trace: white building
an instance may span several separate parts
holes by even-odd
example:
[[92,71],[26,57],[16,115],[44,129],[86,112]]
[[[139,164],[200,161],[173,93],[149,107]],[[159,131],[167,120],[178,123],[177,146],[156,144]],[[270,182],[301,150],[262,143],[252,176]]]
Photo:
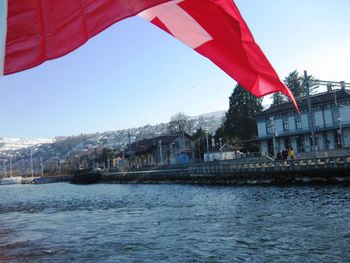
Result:
[[[219,161],[227,160],[242,159],[244,156],[244,154],[238,150],[233,150],[235,149],[231,146],[225,143],[224,145],[219,148],[216,149],[219,151],[216,151],[204,153],[204,162]],[[214,145],[213,148],[215,148]]]
[[312,136],[311,127],[309,119],[307,98],[303,97],[297,100],[300,111],[300,116],[296,111],[290,102],[283,103],[279,105],[273,106],[266,110],[257,118],[258,134],[261,152],[267,152],[271,154],[275,154],[282,149],[292,147],[296,153],[305,152],[309,152],[313,150],[329,150],[339,148],[350,147],[350,90],[343,89],[331,90],[311,96],[312,113],[312,118],[314,129],[314,135],[315,147],[312,146]]

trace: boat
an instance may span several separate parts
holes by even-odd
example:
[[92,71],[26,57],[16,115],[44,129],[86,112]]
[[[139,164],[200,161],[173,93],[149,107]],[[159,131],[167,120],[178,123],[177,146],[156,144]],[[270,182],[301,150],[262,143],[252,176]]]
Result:
[[91,184],[100,182],[102,177],[100,169],[80,169],[82,170],[77,170],[73,171],[72,179],[71,179],[70,183],[75,184]]
[[50,178],[46,177],[36,177],[38,178],[34,178],[32,181],[32,184],[44,184],[53,182],[54,181]]
[[7,175],[6,162],[4,159],[4,167],[5,177],[1,178],[0,181],[0,185],[6,185],[17,184],[21,184],[23,178],[20,176],[12,176],[12,157],[10,157],[10,175],[8,178]]
[[33,179],[32,184],[45,184],[49,183],[66,182],[70,182],[72,178],[72,176],[68,175],[62,175],[60,176],[56,176],[42,177],[38,177]]
[[5,177],[0,179],[0,185],[7,185],[16,184],[20,184],[22,183],[22,179],[24,179],[20,176],[14,176],[12,177]]

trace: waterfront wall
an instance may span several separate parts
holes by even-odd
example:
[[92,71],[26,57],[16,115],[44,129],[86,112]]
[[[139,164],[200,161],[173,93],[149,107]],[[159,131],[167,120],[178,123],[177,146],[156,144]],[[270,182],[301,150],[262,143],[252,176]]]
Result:
[[221,162],[201,163],[189,165],[180,169],[162,169],[143,171],[111,173],[106,173],[102,175],[102,181],[108,183],[175,183],[219,185],[291,185],[289,184],[302,185],[315,184],[328,185],[338,184],[345,185],[350,185],[350,159],[343,157],[341,158],[328,158],[302,159],[290,161],[272,161],[243,163],[231,162]]
[[186,181],[189,177],[188,168],[186,167],[179,169],[163,169],[151,170],[139,171],[127,172],[105,173],[102,174],[102,182],[109,183],[182,183]]
[[207,173],[193,173],[191,176],[195,182],[209,184],[247,185],[307,185],[309,184],[314,185],[334,185],[332,184],[350,185],[350,170],[346,168],[332,168],[321,170],[317,169],[299,170],[291,169],[269,170],[260,170],[255,168],[249,171],[247,170],[232,172],[225,172],[223,167],[210,167],[211,172]]

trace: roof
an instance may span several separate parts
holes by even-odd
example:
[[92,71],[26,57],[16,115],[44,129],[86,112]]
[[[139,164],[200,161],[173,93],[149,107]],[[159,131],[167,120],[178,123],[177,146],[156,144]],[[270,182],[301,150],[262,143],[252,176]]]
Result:
[[[180,134],[174,134],[172,135],[168,135],[158,136],[153,138],[140,140],[133,143],[129,146],[127,152],[132,152],[132,155],[136,155],[148,152],[152,150],[153,148],[155,149],[159,144],[160,140],[162,145],[167,145],[173,141],[180,136],[182,135]],[[190,138],[191,138],[188,134],[184,134],[185,137]]]
[[[312,106],[325,104],[330,102],[334,102],[335,100],[340,101],[344,99],[350,98],[350,90],[342,89],[338,90],[334,90],[329,92],[320,93],[315,95],[310,96],[311,100],[311,104],[314,105]],[[293,111],[296,113],[296,111],[292,103],[290,102],[286,102],[281,104],[273,106],[262,112],[258,117],[259,118],[276,115],[281,113]],[[308,103],[307,102],[307,96],[296,99],[298,105],[300,110],[304,108],[307,108]]]

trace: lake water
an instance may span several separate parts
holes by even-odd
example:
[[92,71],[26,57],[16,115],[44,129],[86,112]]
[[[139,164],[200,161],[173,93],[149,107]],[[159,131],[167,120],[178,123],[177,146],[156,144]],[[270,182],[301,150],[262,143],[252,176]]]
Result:
[[350,188],[342,187],[214,187],[183,185],[133,185],[101,184],[82,186],[65,183],[56,184],[0,186],[0,262],[350,262]]

